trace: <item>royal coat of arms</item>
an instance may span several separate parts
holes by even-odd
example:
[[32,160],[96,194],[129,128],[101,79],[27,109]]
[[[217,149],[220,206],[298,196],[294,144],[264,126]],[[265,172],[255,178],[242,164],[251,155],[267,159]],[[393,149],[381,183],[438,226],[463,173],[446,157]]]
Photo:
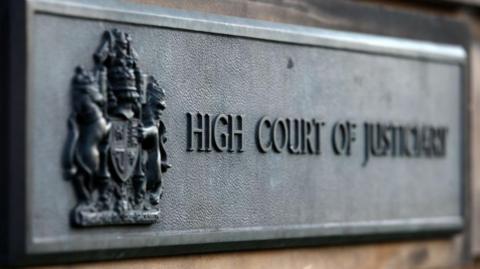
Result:
[[91,71],[77,66],[72,82],[72,112],[68,122],[68,135],[64,153],[64,165],[65,177],[72,182],[79,202],[72,211],[72,223],[76,226],[87,226],[133,224],[149,224],[157,222],[160,216],[158,207],[162,193],[162,175],[170,168],[164,146],[166,129],[162,121],[162,111],[166,108],[164,91],[153,76],[146,76],[139,67],[137,55],[132,46],[132,41],[129,34],[114,29],[105,33],[102,41],[94,57],[95,66]]

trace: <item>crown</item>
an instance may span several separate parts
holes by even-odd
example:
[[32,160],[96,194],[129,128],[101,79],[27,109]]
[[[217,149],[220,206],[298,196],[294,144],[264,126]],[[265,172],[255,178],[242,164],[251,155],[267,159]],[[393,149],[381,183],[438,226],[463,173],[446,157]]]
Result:
[[131,42],[131,38],[129,34],[118,30],[119,29],[113,29],[111,32],[113,35],[117,44],[121,44],[126,46]]
[[117,65],[112,68],[109,73],[109,80],[112,90],[117,91],[137,91],[135,82],[136,80],[134,70],[123,65]]
[[115,65],[110,71],[108,75],[110,86],[112,91],[116,97],[121,98],[138,98],[139,94],[136,85],[136,78],[134,70],[124,65]]

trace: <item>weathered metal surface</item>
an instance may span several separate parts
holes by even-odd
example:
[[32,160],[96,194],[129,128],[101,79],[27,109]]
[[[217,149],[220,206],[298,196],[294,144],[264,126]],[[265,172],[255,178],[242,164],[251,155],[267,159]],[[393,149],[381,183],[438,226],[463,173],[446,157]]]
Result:
[[[300,240],[319,242],[334,237],[344,238],[370,235],[381,236],[419,232],[451,232],[462,228],[462,118],[464,50],[458,46],[268,23],[257,21],[189,13],[107,1],[98,6],[89,1],[62,3],[54,1],[31,1],[29,5],[28,35],[29,41],[27,115],[27,214],[26,252],[32,255],[39,255],[104,250],[148,248],[152,254],[252,247],[258,242],[280,242]],[[61,164],[63,147],[68,136],[67,122],[71,108],[71,77],[76,65],[92,66],[94,60],[89,56],[96,50],[102,33],[115,28],[130,33],[143,71],[154,76],[165,91],[168,107],[162,116],[169,139],[165,146],[172,168],[163,177],[164,193],[159,205],[160,215],[156,224],[144,225],[78,228],[70,226],[69,211],[78,203],[70,182],[65,181]],[[386,129],[392,130],[387,145],[374,147],[376,134]],[[415,132],[422,134],[423,148],[407,142]],[[208,131],[199,121],[208,122]]]

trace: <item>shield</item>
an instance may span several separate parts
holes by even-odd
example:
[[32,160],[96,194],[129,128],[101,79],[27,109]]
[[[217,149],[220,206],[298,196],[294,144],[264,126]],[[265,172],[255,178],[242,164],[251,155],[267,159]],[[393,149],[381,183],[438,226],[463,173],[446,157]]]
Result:
[[137,130],[139,123],[137,119],[129,120],[124,120],[112,119],[112,130],[110,133],[110,152],[114,170],[121,181],[125,182],[132,176],[139,157],[140,149],[140,145],[137,138]]

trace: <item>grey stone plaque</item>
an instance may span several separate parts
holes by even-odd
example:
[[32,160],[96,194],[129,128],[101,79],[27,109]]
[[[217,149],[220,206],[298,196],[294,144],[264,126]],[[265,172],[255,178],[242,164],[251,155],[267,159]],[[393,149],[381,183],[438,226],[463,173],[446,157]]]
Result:
[[[28,44],[26,110],[26,208],[24,233],[17,239],[23,240],[26,255],[39,258],[64,255],[70,259],[136,256],[303,244],[315,244],[339,239],[350,240],[419,233],[454,232],[463,228],[462,197],[464,145],[464,72],[466,55],[462,46],[271,23],[259,21],[182,12],[106,1],[100,7],[92,2],[29,1],[27,11]],[[100,64],[108,73],[104,90],[122,90],[115,84],[127,77],[112,72],[120,65],[133,72],[134,65],[155,78],[157,87],[163,89],[166,107],[160,118],[165,129],[163,145],[170,167],[161,173],[163,192],[158,204],[140,201],[135,213],[135,186],[128,194],[112,191],[111,200],[103,202],[108,209],[91,208],[72,221],[72,212],[81,200],[76,196],[74,185],[65,175],[64,152],[69,139],[69,117],[83,96],[72,98],[72,89],[87,89],[88,78],[82,77],[72,83],[77,65],[84,66],[85,75],[99,66],[93,57],[107,37],[107,56],[119,63]],[[133,166],[148,150],[120,145],[124,139],[137,139],[125,130],[110,134],[109,151],[134,152],[127,156],[107,153],[109,171],[128,181],[134,177]],[[130,36],[127,45],[136,51],[135,63],[120,63],[127,58],[114,48],[113,29]],[[116,130],[127,123],[103,116]],[[86,203],[94,208],[100,198],[96,197]],[[104,92],[104,102],[110,104],[110,94]],[[79,129],[80,136],[95,132]],[[102,111],[112,116],[113,107]],[[122,161],[131,156],[132,166]],[[146,186],[145,201],[152,190]],[[100,187],[92,187],[92,192],[101,193]],[[80,140],[77,147],[89,147]],[[138,131],[138,127],[124,127],[129,130]],[[121,209],[121,199],[125,199],[125,208]],[[116,92],[111,95],[121,102]]]

